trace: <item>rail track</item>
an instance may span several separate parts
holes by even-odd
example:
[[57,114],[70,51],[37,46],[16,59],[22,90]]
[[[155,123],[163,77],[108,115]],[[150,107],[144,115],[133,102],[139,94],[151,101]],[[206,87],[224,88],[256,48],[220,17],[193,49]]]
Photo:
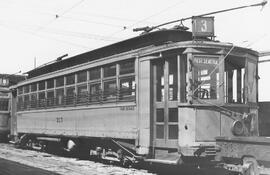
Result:
[[5,159],[9,161],[20,163],[22,167],[23,166],[32,167],[34,172],[36,168],[45,170],[52,173],[50,174],[69,175],[95,175],[99,174],[110,175],[125,175],[129,174],[136,175],[163,175],[167,174],[188,175],[197,175],[226,174],[223,170],[217,169],[192,169],[189,167],[177,167],[168,165],[156,164],[143,164],[142,166],[133,168],[129,167],[129,168],[122,167],[108,162],[98,162],[91,160],[82,160],[77,158],[71,157],[63,156],[56,153],[52,154],[47,153],[33,150],[19,149],[11,144],[0,143],[0,159]]

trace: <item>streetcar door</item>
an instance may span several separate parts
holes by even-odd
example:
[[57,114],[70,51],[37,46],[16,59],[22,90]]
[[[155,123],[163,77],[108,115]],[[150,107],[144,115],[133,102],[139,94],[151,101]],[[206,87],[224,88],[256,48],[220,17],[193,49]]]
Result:
[[177,106],[178,82],[178,60],[176,55],[172,57],[164,58],[156,60],[153,63],[153,123],[153,147],[160,148],[176,148],[178,141],[178,110]]

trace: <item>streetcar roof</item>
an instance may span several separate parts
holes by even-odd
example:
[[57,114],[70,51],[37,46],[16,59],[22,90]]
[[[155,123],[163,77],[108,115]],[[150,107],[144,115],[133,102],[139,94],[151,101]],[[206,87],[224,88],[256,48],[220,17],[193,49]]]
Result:
[[[192,33],[187,31],[183,31],[174,29],[168,30],[163,30],[152,32],[122,41],[87,52],[68,58],[63,60],[59,60],[49,64],[41,66],[26,73],[30,79],[38,76],[61,70],[86,63],[103,58],[104,58],[130,51],[142,48],[149,46],[159,46],[165,43],[169,44],[172,43],[176,44],[180,42],[184,44],[184,46],[189,47],[211,47],[209,48],[217,47],[222,48],[226,47],[228,48],[232,47],[232,43],[223,43],[216,41],[212,41],[206,38],[203,42],[196,42],[192,41]],[[248,53],[252,54],[256,56],[259,54],[251,49],[236,47],[238,51],[243,50]],[[176,46],[179,47],[179,45]]]
[[117,54],[125,52],[144,47],[152,45],[159,45],[167,42],[171,42],[188,41],[192,39],[192,34],[191,32],[176,30],[170,29],[172,30],[163,30],[152,32],[122,41],[113,44],[100,48],[87,52],[62,60],[53,62],[53,63],[36,68],[27,72],[29,78],[35,77],[40,75],[59,70],[91,61]]

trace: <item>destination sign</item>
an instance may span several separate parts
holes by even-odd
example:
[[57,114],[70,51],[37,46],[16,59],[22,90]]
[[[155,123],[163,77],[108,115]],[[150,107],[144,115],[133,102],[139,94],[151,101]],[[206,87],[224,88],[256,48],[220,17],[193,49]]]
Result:
[[204,57],[194,57],[193,59],[193,63],[200,64],[205,64],[214,65],[218,65],[219,61],[218,63],[218,58],[214,58]]

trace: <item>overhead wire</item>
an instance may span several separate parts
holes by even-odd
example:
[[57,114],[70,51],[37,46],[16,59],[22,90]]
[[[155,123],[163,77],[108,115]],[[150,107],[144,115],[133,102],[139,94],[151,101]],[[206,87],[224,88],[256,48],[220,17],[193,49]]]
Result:
[[[122,38],[109,37],[102,35],[93,34],[80,32],[70,31],[61,29],[51,28],[47,28],[43,30],[42,29],[41,33],[48,33],[53,34],[66,36],[71,37],[75,37],[83,39],[89,39],[94,40],[107,41],[109,42],[121,40]],[[33,34],[35,30],[41,26],[35,25],[21,24],[14,25],[15,24],[14,22],[12,23],[13,25],[10,24],[4,24],[8,22],[4,22],[0,20],[0,24],[1,22],[3,26],[4,25],[15,28],[25,28],[23,27],[29,28],[28,32],[33,32]]]
[[118,28],[123,27],[122,25],[119,25],[107,23],[95,21],[84,19],[77,18],[75,17],[76,18],[67,16],[62,16],[63,19],[73,20],[78,22],[79,21],[87,23],[97,24],[100,25],[104,25],[106,26]]
[[170,6],[169,6],[162,10],[147,17],[140,20],[136,22],[131,25],[128,26],[124,28],[109,35],[109,36],[113,36],[126,30],[127,29],[131,28],[131,27],[135,26],[135,25],[145,21],[153,17],[161,14],[167,11],[172,8],[173,8],[177,7],[175,6],[181,3],[183,3],[186,1],[181,1],[179,2],[178,2]]
[[24,30],[16,28],[12,28],[0,23],[0,27],[1,26],[4,28],[10,29],[25,33],[31,35],[41,38],[49,39],[52,40],[67,44],[75,46],[86,49],[92,49],[87,46],[80,44],[74,43],[69,41],[58,39],[52,37],[44,36],[31,32],[33,31]]
[[52,23],[56,20],[61,16],[62,16],[70,11],[81,4],[84,0],[80,0],[80,1],[76,3],[62,13],[61,14],[61,15],[56,14],[56,16],[46,24],[44,25],[40,28],[35,31],[36,32],[40,32],[38,31],[42,30]]
[[73,16],[77,16],[92,17],[104,18],[108,19],[120,21],[136,22],[139,20],[133,19],[124,18],[120,17],[112,16],[104,15],[93,13],[80,12],[76,12],[72,11],[74,12],[69,13],[69,15]]

